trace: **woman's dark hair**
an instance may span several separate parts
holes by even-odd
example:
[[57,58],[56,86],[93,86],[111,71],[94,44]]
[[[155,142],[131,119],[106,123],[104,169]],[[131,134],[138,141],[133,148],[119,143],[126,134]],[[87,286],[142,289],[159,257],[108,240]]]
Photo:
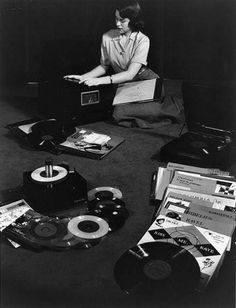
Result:
[[124,0],[123,2],[122,0],[116,9],[120,12],[119,13],[122,18],[126,18],[130,19],[129,25],[130,29],[134,32],[139,31],[143,28],[144,24],[142,17],[142,13],[141,8],[138,2],[136,1],[128,0]]

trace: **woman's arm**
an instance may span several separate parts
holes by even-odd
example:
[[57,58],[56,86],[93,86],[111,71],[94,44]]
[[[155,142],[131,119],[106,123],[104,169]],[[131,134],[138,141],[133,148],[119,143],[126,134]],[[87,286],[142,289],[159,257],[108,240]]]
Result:
[[103,65],[99,65],[90,71],[82,75],[68,75],[64,76],[64,79],[69,80],[73,80],[79,82],[77,83],[82,83],[89,78],[96,78],[101,76],[105,74],[107,70],[107,67],[101,66]]
[[134,78],[139,71],[142,65],[139,63],[131,63],[129,66],[127,71],[125,71],[111,75],[112,76],[105,76],[97,78],[90,75],[85,74],[82,82],[88,86],[92,86],[103,85],[112,83],[117,84],[130,81]]

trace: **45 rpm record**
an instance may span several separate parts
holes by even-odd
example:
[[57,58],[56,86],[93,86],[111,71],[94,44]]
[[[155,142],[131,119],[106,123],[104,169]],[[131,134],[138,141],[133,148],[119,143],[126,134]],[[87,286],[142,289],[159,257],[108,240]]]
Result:
[[[100,217],[104,219],[108,222],[110,231],[114,231],[120,228],[124,225],[126,220],[129,216],[129,212],[128,211],[125,207],[123,201],[119,199],[111,200],[102,200],[100,201],[94,200],[88,203],[89,214],[94,215]],[[116,200],[120,202],[115,202],[115,201]]]
[[166,298],[164,299],[175,298],[194,291],[198,285],[200,278],[200,268],[195,258],[188,251],[181,247],[173,244],[162,242],[148,242],[134,247],[128,250],[120,257],[115,266],[114,271],[114,277],[120,288],[128,293],[136,293],[150,295],[156,295],[157,299]]
[[99,200],[109,199],[118,198],[116,199],[121,199],[122,197],[122,193],[119,189],[111,187],[98,187],[93,189],[88,192],[88,201],[90,201],[96,198]]
[[42,183],[49,183],[58,181],[62,180],[68,175],[68,171],[63,167],[59,166],[53,166],[53,172],[52,177],[46,177],[45,167],[41,167],[35,170],[31,173],[31,177],[34,181]]
[[83,215],[72,218],[69,222],[67,228],[70,233],[77,238],[82,239],[90,240],[99,239],[106,235],[107,234],[109,230],[109,226],[107,222],[103,219],[99,217],[90,215]]
[[57,250],[64,250],[73,248],[86,249],[90,248],[94,246],[99,242],[95,241],[89,241],[82,239],[80,239],[76,237],[70,233],[69,232],[67,228],[68,224],[70,220],[69,218],[64,218],[61,220],[64,225],[65,225],[66,229],[66,233],[61,236],[51,240],[50,245],[51,243],[51,248]]
[[88,206],[87,206],[89,211],[100,210],[105,210],[114,209],[125,208],[125,203],[123,200],[115,198],[111,199],[113,200],[108,199],[104,200],[94,199],[88,202]]
[[33,241],[38,243],[39,245],[44,246],[50,247],[51,245],[51,241],[58,238],[62,237],[67,233],[67,229],[66,227],[59,219],[55,218],[43,217],[45,218],[39,219],[33,219],[28,225],[26,229],[26,234],[29,239]]

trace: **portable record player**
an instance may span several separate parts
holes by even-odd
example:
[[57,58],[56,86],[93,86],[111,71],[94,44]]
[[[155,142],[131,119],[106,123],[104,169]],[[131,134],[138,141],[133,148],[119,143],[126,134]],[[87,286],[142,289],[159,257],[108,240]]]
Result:
[[9,124],[6,127],[17,137],[24,141],[24,144],[29,147],[38,150],[44,150],[54,154],[60,154],[61,152],[57,146],[60,143],[65,141],[68,136],[74,133],[76,129],[72,125],[67,125],[63,122],[60,121],[53,118],[47,119],[41,119],[37,117],[26,120]]
[[75,125],[79,125],[103,120],[111,117],[112,111],[112,103],[115,93],[113,85],[108,85],[89,87],[72,80],[69,81],[62,78],[54,81],[49,81],[41,82],[39,88],[39,111],[49,117],[54,117],[66,123],[71,123]]
[[55,119],[46,119],[42,120],[33,118],[28,120],[23,121],[7,125],[14,135],[21,138],[24,142],[24,144],[32,149],[46,151],[54,154],[69,153],[80,156],[96,159],[102,159],[122,143],[126,140],[120,136],[112,135],[108,135],[95,130],[90,129],[86,127],[77,126],[75,127],[64,123]]
[[196,125],[192,125],[190,131],[185,133],[178,138],[175,139],[163,146],[160,151],[160,156],[161,160],[165,161],[169,161],[205,167],[215,167],[219,166],[223,167],[228,165],[232,162],[233,156],[233,139],[234,131],[228,131],[210,127],[204,125],[199,123],[194,124]]
[[235,128],[235,88],[231,86],[227,86],[220,84],[205,82],[184,81],[182,85],[182,90],[184,105],[187,126],[189,131],[165,145],[161,148],[160,155],[161,159],[165,161],[170,161],[201,166],[215,167],[220,166],[227,166],[231,164],[233,160],[233,156]]
[[23,172],[23,191],[25,198],[33,209],[38,212],[44,214],[48,214],[63,210],[69,209],[78,206],[78,203],[87,200],[87,182],[76,170],[70,171],[68,164],[53,165],[52,159],[47,159],[44,166],[38,168],[32,171]]

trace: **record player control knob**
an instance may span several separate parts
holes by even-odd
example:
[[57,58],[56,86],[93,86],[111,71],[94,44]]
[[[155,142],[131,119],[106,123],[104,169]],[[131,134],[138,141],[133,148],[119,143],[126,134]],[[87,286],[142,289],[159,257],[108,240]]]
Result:
[[45,169],[46,177],[48,178],[53,176],[53,160],[51,158],[47,158],[45,161]]
[[225,143],[228,144],[232,142],[232,140],[230,136],[225,136]]

